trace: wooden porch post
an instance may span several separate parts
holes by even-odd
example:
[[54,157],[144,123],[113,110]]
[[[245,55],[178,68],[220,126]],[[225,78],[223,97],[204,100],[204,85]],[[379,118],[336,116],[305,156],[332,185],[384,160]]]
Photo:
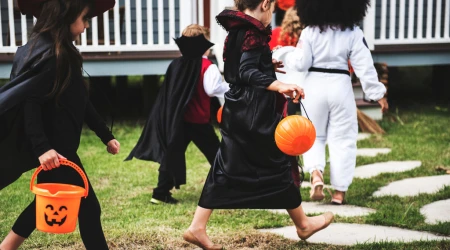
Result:
[[203,0],[204,12],[204,26],[210,28],[211,28],[210,18],[211,8],[210,0]]

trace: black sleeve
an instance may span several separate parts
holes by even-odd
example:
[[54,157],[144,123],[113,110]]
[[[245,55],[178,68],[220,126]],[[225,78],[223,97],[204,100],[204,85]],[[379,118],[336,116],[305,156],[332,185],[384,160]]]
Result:
[[86,108],[85,117],[85,121],[89,128],[96,133],[96,134],[102,141],[105,145],[110,141],[110,140],[115,139],[111,132],[101,117],[97,112],[90,101],[88,101]]
[[240,62],[239,73],[240,78],[242,81],[251,85],[257,85],[266,88],[273,83],[276,79],[273,77],[267,75],[260,71],[259,66],[263,49],[255,49],[243,52]]
[[38,99],[32,98],[34,99],[29,99],[25,101],[24,108],[24,119],[25,133],[31,142],[33,151],[37,157],[39,157],[46,152],[52,148],[49,143],[47,136],[45,135],[42,114],[42,103]]

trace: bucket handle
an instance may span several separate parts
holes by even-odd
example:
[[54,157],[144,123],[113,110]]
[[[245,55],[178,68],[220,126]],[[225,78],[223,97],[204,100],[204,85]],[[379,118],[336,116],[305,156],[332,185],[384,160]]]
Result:
[[[81,168],[74,163],[68,160],[64,159],[59,159],[60,164],[62,165],[71,167],[75,170],[76,170],[83,180],[85,188],[84,198],[85,196],[85,199],[88,195],[89,186],[87,178],[85,174]],[[30,189],[31,191],[35,180],[35,179],[39,173],[43,170],[42,165],[35,170],[35,171],[31,179],[30,184]]]

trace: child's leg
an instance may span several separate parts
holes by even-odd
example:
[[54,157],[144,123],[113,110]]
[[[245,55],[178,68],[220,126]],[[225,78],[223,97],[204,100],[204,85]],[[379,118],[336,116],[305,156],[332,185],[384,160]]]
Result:
[[318,231],[327,227],[331,223],[334,218],[334,216],[331,212],[327,212],[321,215],[312,217],[307,217],[303,210],[301,205],[294,209],[289,209],[287,210],[296,227],[298,236],[302,239],[305,240],[311,236]]
[[36,220],[35,200],[33,200],[23,212],[19,216],[13,226],[10,232],[0,245],[0,249],[3,250],[17,249],[23,243],[25,239],[29,237],[34,230],[35,230]]
[[22,237],[11,230],[9,233],[0,245],[0,250],[15,250],[19,248],[26,238]]
[[80,234],[84,244],[87,250],[94,249],[99,250],[108,249],[108,247],[103,231],[101,223],[101,210],[99,202],[93,189],[89,181],[89,193],[87,197],[81,199],[79,214],[78,218]]
[[[326,164],[325,145],[326,145],[329,108],[326,100],[326,96],[322,93],[315,93],[319,90],[316,88],[305,88],[305,93],[308,93],[308,98],[302,100],[307,113],[316,130],[316,139],[312,147],[307,152],[303,154],[303,159],[304,163],[305,171],[311,173],[315,170],[323,172]],[[305,111],[302,111],[302,115],[306,117]],[[310,90],[310,92],[306,92],[306,89]]]
[[[187,231],[184,233],[183,237],[188,241],[194,244],[203,246],[207,247],[211,247],[214,245],[206,233],[206,226],[211,214],[213,210],[203,208],[198,205],[194,215],[193,220]],[[191,237],[191,235],[194,236],[195,237]],[[194,242],[197,241],[197,243]]]
[[188,132],[190,137],[199,149],[205,156],[210,164],[213,165],[216,155],[220,145],[220,142],[214,130],[214,127],[210,124],[190,124]]
[[358,130],[357,119],[356,105],[350,88],[348,96],[343,95],[340,105],[335,105],[335,108],[330,111],[330,121],[328,129],[328,144],[330,156],[330,180],[333,187],[336,190],[346,192],[352,181],[356,164],[356,146]]
[[[171,146],[166,152],[163,160],[159,169],[158,182],[157,186],[158,187],[154,188],[152,198],[165,202],[171,195],[170,191],[175,187],[174,176],[169,170],[174,168],[173,166],[178,166],[175,168],[180,170],[178,170],[178,174],[182,175],[186,175],[186,167],[185,152],[191,140],[187,135],[184,127],[182,132],[176,137],[175,142]],[[172,197],[172,198],[176,202]]]

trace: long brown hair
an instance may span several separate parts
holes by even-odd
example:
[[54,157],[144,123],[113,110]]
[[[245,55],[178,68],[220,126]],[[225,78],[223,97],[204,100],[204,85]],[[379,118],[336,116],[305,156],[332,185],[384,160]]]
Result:
[[[70,30],[70,25],[75,22],[86,7],[91,8],[91,4],[89,0],[49,0],[43,3],[41,14],[36,23],[32,31],[30,39],[31,40],[37,41],[37,37],[44,35],[49,36],[53,42],[53,48],[56,58],[56,79],[52,90],[48,96],[55,97],[57,102],[61,95],[70,83],[73,74],[82,74],[82,57],[78,50],[73,43],[73,36]],[[73,70],[79,70],[79,72],[73,72]]]
[[278,42],[280,43],[283,41],[286,45],[295,46],[296,46],[297,43],[301,33],[301,26],[300,19],[297,14],[297,11],[295,7],[290,7],[286,12],[281,25],[281,30],[280,34],[278,38]]

